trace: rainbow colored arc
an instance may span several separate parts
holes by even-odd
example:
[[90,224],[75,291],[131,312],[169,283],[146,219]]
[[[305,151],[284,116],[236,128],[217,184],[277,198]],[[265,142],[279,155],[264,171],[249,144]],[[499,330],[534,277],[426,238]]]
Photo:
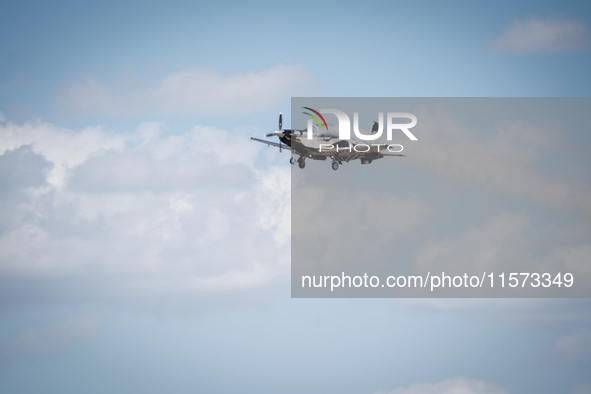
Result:
[[[322,119],[323,122],[327,132],[328,132],[328,127],[326,122],[323,116],[317,111],[311,108],[307,107],[301,107],[303,108],[313,112],[315,114]],[[318,118],[312,114],[308,112],[302,112],[305,114],[311,117],[316,121],[319,126],[322,131],[323,129],[323,127]]]

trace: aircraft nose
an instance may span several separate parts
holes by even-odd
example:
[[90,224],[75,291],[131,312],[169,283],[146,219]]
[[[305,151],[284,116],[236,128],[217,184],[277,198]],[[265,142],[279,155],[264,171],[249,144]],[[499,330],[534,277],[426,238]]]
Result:
[[270,137],[275,136],[282,137],[284,136],[284,132],[281,130],[279,130],[272,133],[266,134],[266,137]]

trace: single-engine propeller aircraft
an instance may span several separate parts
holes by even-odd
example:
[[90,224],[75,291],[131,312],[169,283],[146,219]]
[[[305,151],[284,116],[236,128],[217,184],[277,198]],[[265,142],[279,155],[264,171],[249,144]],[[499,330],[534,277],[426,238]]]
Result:
[[[272,146],[278,147],[281,153],[283,149],[291,151],[290,165],[297,163],[302,170],[305,166],[305,159],[308,158],[315,160],[325,160],[329,157],[332,161],[332,169],[337,170],[342,163],[358,159],[364,164],[369,164],[374,160],[382,158],[385,156],[405,156],[399,153],[390,153],[389,145],[385,144],[374,144],[368,145],[360,141],[352,140],[343,140],[330,135],[318,135],[311,139],[301,137],[305,135],[307,137],[308,130],[282,130],[282,115],[280,112],[279,119],[279,129],[273,133],[267,134],[266,137],[278,136],[280,142],[278,143],[251,137],[252,140]],[[375,134],[378,130],[379,126],[377,122],[373,122],[371,134]],[[299,158],[295,159],[298,154]]]

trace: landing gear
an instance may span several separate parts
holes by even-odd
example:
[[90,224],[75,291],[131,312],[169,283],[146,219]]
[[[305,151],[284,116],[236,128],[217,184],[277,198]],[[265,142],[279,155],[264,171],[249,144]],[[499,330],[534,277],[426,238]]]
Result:
[[293,165],[296,163],[296,159],[295,156],[292,155],[290,159],[290,164]]
[[333,161],[331,167],[332,165],[332,169],[336,171],[336,169],[337,171],[339,167],[339,163],[337,161]]
[[299,160],[298,158],[298,164],[300,169],[303,169],[305,166],[305,159],[302,157],[301,156]]

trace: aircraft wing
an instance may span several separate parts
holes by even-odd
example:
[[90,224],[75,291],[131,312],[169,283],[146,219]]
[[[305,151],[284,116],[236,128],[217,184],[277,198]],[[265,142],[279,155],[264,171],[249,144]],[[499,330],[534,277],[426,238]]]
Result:
[[386,156],[399,156],[403,157],[406,155],[394,153],[384,153],[380,152],[381,155]]
[[282,149],[291,150],[292,150],[291,147],[288,146],[284,144],[278,143],[273,142],[256,138],[252,137],[251,136],[251,140],[252,140],[266,144],[272,146],[278,147]]

